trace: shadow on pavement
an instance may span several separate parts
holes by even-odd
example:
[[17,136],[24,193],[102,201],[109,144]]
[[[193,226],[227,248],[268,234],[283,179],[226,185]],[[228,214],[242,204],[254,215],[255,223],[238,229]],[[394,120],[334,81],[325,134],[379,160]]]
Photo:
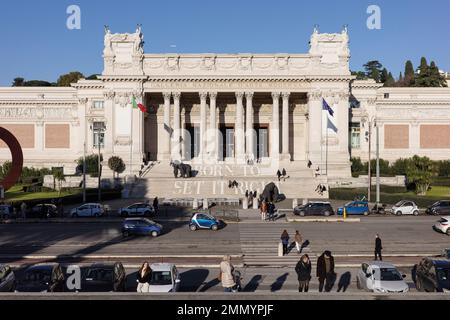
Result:
[[209,274],[209,270],[205,269],[193,269],[184,272],[180,274],[181,279],[180,292],[196,292],[200,289],[201,285],[205,284],[205,282]]
[[276,279],[274,283],[271,284],[271,292],[281,291],[279,290],[281,290],[283,286],[286,281],[289,274],[290,273],[286,273]]
[[258,288],[262,280],[262,276],[260,275],[255,275],[246,285],[242,290],[244,292],[255,292]]

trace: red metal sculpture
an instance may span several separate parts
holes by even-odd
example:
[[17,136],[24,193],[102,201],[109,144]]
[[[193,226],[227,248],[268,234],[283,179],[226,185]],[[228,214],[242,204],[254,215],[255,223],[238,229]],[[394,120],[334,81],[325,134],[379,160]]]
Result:
[[4,180],[0,181],[0,184],[4,189],[6,191],[16,184],[18,181],[22,172],[23,164],[23,154],[21,146],[19,142],[13,134],[4,128],[0,126],[0,140],[3,140],[9,148],[12,155],[12,167],[10,171],[4,179]]

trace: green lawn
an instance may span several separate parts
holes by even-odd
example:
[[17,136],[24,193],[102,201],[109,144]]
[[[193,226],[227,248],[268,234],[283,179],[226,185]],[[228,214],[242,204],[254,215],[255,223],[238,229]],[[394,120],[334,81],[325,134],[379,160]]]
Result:
[[22,191],[23,185],[17,185],[8,190],[5,194],[5,199],[8,201],[15,202],[19,201],[38,200],[56,199],[72,195],[81,193],[81,189],[73,189],[69,191],[63,191],[60,193],[57,191],[35,192],[30,192],[26,193]]

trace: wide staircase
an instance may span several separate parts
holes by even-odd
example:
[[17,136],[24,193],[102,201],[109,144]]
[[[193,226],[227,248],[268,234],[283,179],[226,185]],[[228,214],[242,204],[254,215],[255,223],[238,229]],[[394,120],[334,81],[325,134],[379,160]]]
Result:
[[[240,165],[232,164],[201,165],[191,164],[195,176],[188,179],[174,177],[173,168],[167,163],[157,163],[152,168],[136,185],[133,189],[133,198],[152,198],[157,197],[166,199],[189,198],[206,199],[217,198],[240,199],[244,197],[247,190],[252,191],[257,191],[258,195],[262,193],[266,185],[272,182],[276,184],[281,194],[285,195],[289,199],[328,199],[328,182],[325,176],[315,176],[314,170],[307,168],[307,164],[303,162],[284,163],[281,168],[274,168],[269,164]],[[285,168],[288,177],[279,181],[276,175],[277,170]],[[327,190],[321,195],[315,190],[319,184],[325,185]],[[229,181],[236,181],[240,185],[236,188],[229,188]]]

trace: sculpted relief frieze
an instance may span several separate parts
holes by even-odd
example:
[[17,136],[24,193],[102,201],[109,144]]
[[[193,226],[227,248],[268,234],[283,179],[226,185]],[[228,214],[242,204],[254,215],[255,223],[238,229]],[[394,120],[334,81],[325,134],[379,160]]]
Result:
[[305,82],[299,82],[291,81],[293,82],[279,81],[257,81],[253,82],[245,81],[204,81],[200,82],[194,81],[154,81],[145,83],[145,89],[150,90],[223,90],[230,90],[235,91],[244,88],[251,90],[265,90],[272,91],[276,89],[283,90],[304,90],[309,88],[309,84]]

